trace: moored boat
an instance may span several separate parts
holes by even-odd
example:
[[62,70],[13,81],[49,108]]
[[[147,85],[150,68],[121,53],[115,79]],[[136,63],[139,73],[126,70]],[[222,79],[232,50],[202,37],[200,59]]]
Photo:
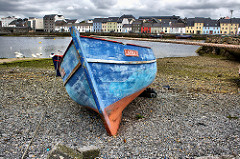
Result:
[[192,38],[192,35],[176,35],[176,39],[188,39]]
[[71,98],[80,105],[90,108],[99,113],[104,121],[105,127],[109,135],[116,135],[121,119],[123,109],[133,100],[137,97],[152,83],[155,78],[157,70],[155,57],[151,48],[129,44],[124,44],[120,42],[90,37],[81,36],[75,27],[71,27],[70,30],[72,36],[72,40],[69,45],[62,58],[60,65],[56,64],[55,66],[59,66],[59,70],[65,86],[66,90]]

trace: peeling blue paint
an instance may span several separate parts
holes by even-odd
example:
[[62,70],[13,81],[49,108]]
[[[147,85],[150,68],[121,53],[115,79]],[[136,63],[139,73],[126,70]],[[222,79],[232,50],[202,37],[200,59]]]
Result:
[[64,83],[66,79],[77,65],[79,62],[78,55],[75,48],[73,44],[69,47],[69,48],[67,52],[67,53],[66,57],[65,55],[62,62],[61,63],[61,69],[64,69],[65,73],[65,76],[63,78]]
[[96,105],[91,91],[87,80],[83,68],[79,68],[76,72],[67,83],[65,86],[66,89],[70,97],[79,104],[83,106],[87,106],[93,108],[97,110],[97,106]]

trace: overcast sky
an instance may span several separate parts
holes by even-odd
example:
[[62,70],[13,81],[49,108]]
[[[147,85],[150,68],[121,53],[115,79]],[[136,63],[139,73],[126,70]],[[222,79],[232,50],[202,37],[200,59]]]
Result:
[[59,14],[64,15],[65,18],[74,19],[78,19],[83,20],[98,17],[120,16],[123,14],[131,14],[137,18],[140,16],[162,16],[177,15],[182,18],[187,17],[210,17],[216,19],[221,17],[230,16],[230,10],[234,10],[233,13],[233,17],[240,17],[240,0],[0,0],[0,17],[15,16],[21,18],[36,17],[40,18],[47,14]]

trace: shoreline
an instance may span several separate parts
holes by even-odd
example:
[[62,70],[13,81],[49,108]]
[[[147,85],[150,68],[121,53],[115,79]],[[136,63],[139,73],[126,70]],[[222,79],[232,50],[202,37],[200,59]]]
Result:
[[5,63],[13,62],[17,61],[30,60],[30,61],[33,60],[46,59],[48,58],[36,58],[26,57],[24,58],[6,58],[0,59],[0,64]]

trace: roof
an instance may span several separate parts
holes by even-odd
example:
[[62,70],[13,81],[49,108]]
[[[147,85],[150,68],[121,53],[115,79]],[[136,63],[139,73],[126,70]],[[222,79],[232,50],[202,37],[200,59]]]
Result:
[[79,26],[93,26],[93,23],[80,23]]
[[132,23],[134,25],[140,25],[144,22],[140,20],[137,20]]
[[143,27],[152,27],[152,23],[143,23]]
[[117,22],[119,19],[119,17],[109,17],[107,20],[107,22]]
[[107,21],[107,19],[109,18],[94,18],[93,22],[96,23],[108,22]]
[[231,21],[232,19],[232,23],[239,23],[240,25],[240,18],[232,18]]
[[42,18],[53,18],[58,14],[52,14],[50,15],[46,15]]
[[186,19],[186,26],[194,26],[194,19],[192,18],[188,18],[190,19]]
[[139,19],[150,19],[154,18],[159,19],[176,19],[176,20],[180,18],[180,16],[178,16],[172,15],[174,16],[140,16]]
[[27,21],[26,21],[22,19],[16,19],[18,20],[14,20],[10,23],[8,24],[11,25],[15,25],[17,27],[27,27]]
[[162,24],[160,23],[154,23],[153,22],[152,27],[162,27]]
[[76,23],[77,19],[71,19],[73,20],[66,19],[66,22],[69,23],[73,24]]
[[134,19],[136,18],[132,15],[125,15],[125,14],[121,16],[120,19],[124,19],[125,18],[130,19]]
[[56,26],[60,26],[65,25],[67,24],[65,20],[57,20],[55,23]]
[[204,27],[219,27],[220,25],[220,23],[216,20],[212,20],[208,21],[204,23]]
[[230,19],[226,18],[223,18],[219,19],[219,22],[222,23],[236,23],[240,24],[240,18],[232,18]]
[[132,26],[132,24],[125,24],[124,23],[123,28],[131,28]]
[[162,27],[169,27],[170,25],[170,23],[169,25],[170,21],[164,21],[161,23]]
[[170,26],[177,28],[181,28],[185,27],[185,24],[183,23],[174,23]]
[[193,18],[187,18],[185,19],[186,23],[186,26],[194,26],[194,23],[205,23],[203,24],[210,22],[211,20],[211,18],[197,17]]

